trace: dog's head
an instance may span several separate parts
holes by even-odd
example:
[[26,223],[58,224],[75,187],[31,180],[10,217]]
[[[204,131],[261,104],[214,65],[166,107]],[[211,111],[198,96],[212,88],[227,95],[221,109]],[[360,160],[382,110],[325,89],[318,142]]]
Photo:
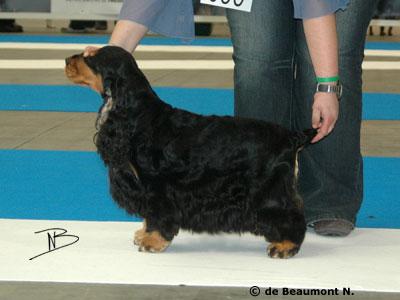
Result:
[[65,75],[74,83],[89,86],[102,95],[103,103],[99,109],[97,119],[95,124],[97,131],[94,137],[94,142],[103,160],[108,165],[119,166],[125,166],[128,161],[131,154],[130,145],[133,135],[143,131],[147,127],[147,123],[142,120],[149,120],[148,112],[142,108],[148,106],[151,100],[158,99],[144,75],[140,70],[133,57],[130,53],[119,47],[113,46],[106,46],[99,49],[92,55],[86,57],[82,54],[74,55],[66,59]]
[[93,55],[85,57],[82,53],[66,58],[65,74],[73,83],[88,86],[102,95],[104,102],[100,109],[96,126],[102,125],[108,118],[111,111],[125,112],[130,108],[136,108],[139,104],[137,100],[148,98],[155,94],[151,88],[147,80],[139,68],[135,60],[131,54],[122,48],[115,46],[106,46],[98,49]]
[[128,83],[132,83],[133,88],[138,89],[142,87],[148,87],[148,83],[143,74],[138,67],[136,62],[131,54],[122,48],[115,46],[106,46],[102,48],[99,48],[93,55],[85,57],[84,58],[83,53],[66,58],[65,74],[73,83],[88,86],[103,95],[105,95],[108,89],[115,90],[116,88],[120,88]]

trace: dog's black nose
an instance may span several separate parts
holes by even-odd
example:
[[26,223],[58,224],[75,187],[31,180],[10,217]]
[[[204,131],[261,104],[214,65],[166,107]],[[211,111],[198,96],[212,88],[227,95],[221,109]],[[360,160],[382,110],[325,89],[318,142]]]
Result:
[[67,57],[65,60],[66,65],[68,65],[70,63],[71,59],[71,57]]

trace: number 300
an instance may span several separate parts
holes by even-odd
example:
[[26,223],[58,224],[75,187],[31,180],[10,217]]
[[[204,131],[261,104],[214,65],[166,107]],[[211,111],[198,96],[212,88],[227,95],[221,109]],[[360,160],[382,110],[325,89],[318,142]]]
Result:
[[[239,7],[243,4],[244,0],[233,0],[234,5],[238,7]],[[229,4],[231,0],[219,0],[224,4]],[[212,2],[216,2],[218,0],[209,0]]]

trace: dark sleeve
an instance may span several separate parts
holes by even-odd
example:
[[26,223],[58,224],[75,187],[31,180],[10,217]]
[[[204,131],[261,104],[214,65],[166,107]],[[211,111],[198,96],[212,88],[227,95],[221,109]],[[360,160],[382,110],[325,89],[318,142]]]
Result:
[[348,0],[293,0],[294,8],[294,18],[302,19],[306,19],[318,17],[334,13],[340,9],[345,9],[350,1]]

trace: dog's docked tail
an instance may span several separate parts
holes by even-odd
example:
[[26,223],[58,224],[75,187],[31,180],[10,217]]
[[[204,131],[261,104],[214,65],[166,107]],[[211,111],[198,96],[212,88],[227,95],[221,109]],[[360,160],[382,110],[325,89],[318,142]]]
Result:
[[317,134],[317,130],[313,128],[311,128],[303,131],[299,131],[294,133],[294,137],[296,141],[296,148],[298,149],[307,146]]

